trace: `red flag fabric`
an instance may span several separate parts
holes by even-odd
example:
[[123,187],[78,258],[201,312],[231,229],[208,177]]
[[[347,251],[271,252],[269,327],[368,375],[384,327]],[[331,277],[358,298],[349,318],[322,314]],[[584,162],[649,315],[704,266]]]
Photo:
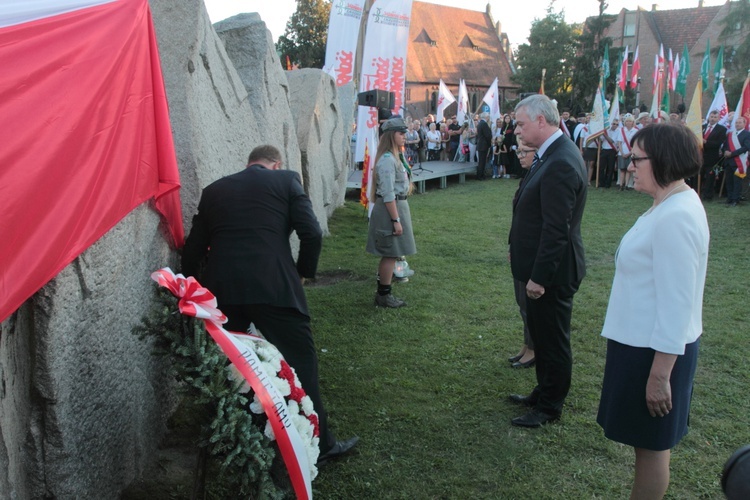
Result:
[[630,88],[636,88],[638,84],[638,76],[640,68],[639,53],[639,46],[636,46],[636,48],[632,67]]
[[3,146],[0,150],[0,196],[2,207],[0,217],[0,321],[4,320],[21,304],[136,207],[154,197],[156,209],[165,217],[174,246],[182,246],[184,238],[179,190],[179,177],[154,29],[147,0],[119,0],[0,28],[0,128]]
[[624,96],[626,90],[627,80],[628,58],[628,46],[626,46],[623,54],[621,67],[619,69],[620,74],[617,82],[621,92]]

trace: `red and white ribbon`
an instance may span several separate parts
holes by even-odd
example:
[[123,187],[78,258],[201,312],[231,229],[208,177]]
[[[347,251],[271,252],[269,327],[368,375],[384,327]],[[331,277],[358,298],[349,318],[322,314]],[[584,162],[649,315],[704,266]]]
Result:
[[261,402],[272,428],[296,495],[298,499],[312,499],[310,466],[305,446],[299,433],[292,423],[285,400],[274,386],[270,375],[265,371],[259,358],[252,348],[238,339],[241,334],[227,331],[221,325],[227,322],[226,316],[218,309],[215,296],[207,289],[203,287],[192,277],[185,278],[181,273],[176,275],[168,268],[164,268],[151,274],[151,278],[179,298],[179,310],[183,314],[204,320],[207,331],[250,385]]

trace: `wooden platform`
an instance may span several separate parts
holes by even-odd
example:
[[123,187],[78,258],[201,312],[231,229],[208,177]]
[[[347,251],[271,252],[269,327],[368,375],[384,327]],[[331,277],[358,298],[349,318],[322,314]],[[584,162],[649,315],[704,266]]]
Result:
[[[447,177],[453,175],[459,175],[459,183],[464,183],[466,173],[476,174],[477,167],[477,163],[467,162],[430,161],[422,164],[423,169],[419,169],[419,164],[414,168],[412,179],[419,194],[425,192],[425,181],[438,178],[440,181],[440,189],[447,188]],[[362,175],[362,170],[355,170],[349,172],[347,184],[347,189],[361,189]]]

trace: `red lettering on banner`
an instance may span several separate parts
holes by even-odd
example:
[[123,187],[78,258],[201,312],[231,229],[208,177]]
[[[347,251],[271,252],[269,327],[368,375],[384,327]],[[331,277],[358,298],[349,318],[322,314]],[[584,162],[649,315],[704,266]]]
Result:
[[342,86],[350,82],[353,77],[353,52],[349,51],[342,51],[337,53],[336,60],[339,62],[338,67],[333,68],[337,75],[336,82],[337,86]]
[[405,77],[405,70],[404,59],[400,57],[394,57],[393,60],[390,82],[390,91],[394,92],[395,96],[394,103],[394,109],[398,112],[402,106],[403,98],[403,93]]

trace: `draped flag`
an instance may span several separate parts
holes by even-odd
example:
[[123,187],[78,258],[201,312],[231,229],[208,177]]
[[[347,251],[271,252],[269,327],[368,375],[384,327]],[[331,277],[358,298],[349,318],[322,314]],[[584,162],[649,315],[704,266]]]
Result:
[[661,77],[660,69],[663,69],[663,64],[659,55],[655,55],[655,58],[653,74],[653,87],[655,90]]
[[469,107],[469,102],[468,91],[465,82],[465,80],[461,79],[459,85],[458,103],[457,118],[459,124],[463,124],[468,118],[470,114]]
[[483,98],[483,102],[487,104],[490,109],[490,123],[495,123],[497,119],[501,116],[500,112],[498,90],[498,81],[497,77],[496,77]]
[[376,129],[368,129],[358,140],[364,141],[364,149],[363,168],[361,184],[360,202],[368,211],[374,204],[375,193],[372,190],[372,177],[373,161],[374,157],[373,153],[376,149],[377,145],[377,138]]
[[637,44],[636,48],[632,66],[630,85],[631,88],[636,88],[638,84],[638,77],[640,69],[639,51],[639,47]]
[[436,120],[439,124],[443,119],[444,111],[451,103],[457,102],[455,98],[447,87],[444,83],[442,79],[440,79],[439,84],[439,90],[437,100],[437,105]]
[[661,81],[657,78],[653,91],[652,102],[650,110],[650,114],[656,124],[660,122],[660,107]]
[[626,46],[622,55],[621,65],[619,69],[618,80],[618,86],[620,89],[620,96],[623,97],[626,89],[627,81],[628,57],[628,46]]
[[4,143],[0,151],[0,184],[2,188],[0,222],[0,322],[6,319],[13,311],[140,204],[155,199],[155,207],[166,220],[172,245],[182,247],[184,236],[179,189],[179,176],[154,28],[147,0],[50,0],[46,2],[4,2],[0,7],[0,135]]
[[605,45],[601,68],[602,77],[605,81],[609,77],[611,72],[610,67],[609,52],[608,45]]
[[666,87],[668,91],[674,91],[674,62],[672,50],[670,47],[668,54],[667,75],[667,85]]
[[715,77],[714,86],[714,94],[718,93],[718,88],[721,81],[723,77],[724,53],[724,46],[722,45],[718,51],[717,58],[714,69],[714,79]]
[[[364,44],[360,82],[360,93],[377,89],[395,93],[394,112],[399,113],[404,102],[404,90],[406,74],[406,59],[412,4],[412,0],[376,0],[368,16],[366,38]],[[377,130],[379,126],[378,119],[378,111],[376,107],[359,106],[357,120],[358,141],[356,146],[355,157],[356,161],[363,161],[365,140],[359,140],[360,137],[367,137],[367,130]]]
[[690,70],[690,57],[689,50],[685,42],[682,57],[680,61],[679,70],[675,91],[680,94],[684,97],[686,97],[686,91],[687,81]]
[[705,54],[704,55],[701,66],[701,76],[702,88],[707,91],[709,83],[710,63],[710,41],[707,37]]
[[[735,151],[742,147],[737,136],[736,125],[737,118],[744,117],[746,121],[746,131],[750,122],[750,84],[750,74],[744,82],[742,91],[734,115],[731,125],[731,131],[728,135],[728,141],[731,151]],[[735,175],[740,178],[746,178],[747,170],[750,165],[748,151],[743,154],[733,158],[736,163],[737,167]]]
[[680,68],[681,64],[680,55],[676,53],[675,57],[674,64],[671,70],[670,90],[676,91]]
[[686,125],[693,133],[695,135],[700,148],[703,149],[702,114],[702,95],[703,91],[702,82],[699,78],[697,83],[686,119]]
[[342,86],[352,81],[354,76],[354,64],[361,20],[363,14],[365,0],[348,0],[344,2],[332,3],[328,26],[325,63],[323,70],[335,79],[337,86]]
[[728,106],[725,92],[724,87],[722,82],[720,81],[713,101],[711,105],[708,109],[708,113],[706,115],[705,120],[708,121],[708,115],[713,111],[719,111],[719,123],[722,123],[728,114]]

